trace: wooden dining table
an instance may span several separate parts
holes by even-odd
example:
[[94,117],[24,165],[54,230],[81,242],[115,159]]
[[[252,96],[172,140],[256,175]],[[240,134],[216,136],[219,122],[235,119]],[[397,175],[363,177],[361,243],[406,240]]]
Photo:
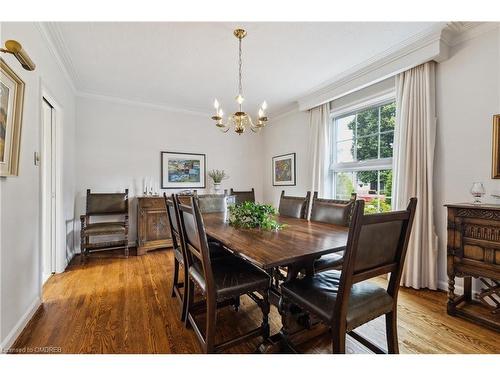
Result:
[[[216,240],[237,255],[269,273],[272,279],[269,300],[274,306],[279,306],[280,292],[279,284],[284,281],[293,279],[302,274],[306,275],[314,272],[314,261],[323,255],[344,250],[347,243],[348,227],[281,216],[276,218],[279,223],[284,224],[283,228],[277,231],[237,228],[232,226],[226,221],[223,213],[204,213],[203,218],[207,235]],[[292,310],[278,309],[282,317],[283,323],[287,325],[287,332],[286,343],[291,342],[296,345],[324,332],[324,327],[318,324],[311,324],[312,320],[296,307]],[[283,351],[285,339],[282,332],[272,336],[260,346],[260,352],[272,352]]]

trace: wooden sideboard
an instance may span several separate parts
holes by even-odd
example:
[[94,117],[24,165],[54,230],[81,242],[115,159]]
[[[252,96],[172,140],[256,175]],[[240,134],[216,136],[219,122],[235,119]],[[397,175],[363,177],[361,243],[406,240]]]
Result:
[[151,250],[172,247],[172,243],[168,218],[166,214],[164,199],[163,197],[138,197],[137,234],[137,255],[142,255]]
[[[472,204],[448,204],[448,221],[447,225],[448,237],[447,253],[448,293],[448,301],[447,308],[448,314],[459,316],[496,330],[500,332],[500,205]],[[455,292],[455,277],[460,277],[464,279],[463,295],[457,296]],[[481,283],[481,290],[473,297],[472,292],[472,278],[478,279]]]

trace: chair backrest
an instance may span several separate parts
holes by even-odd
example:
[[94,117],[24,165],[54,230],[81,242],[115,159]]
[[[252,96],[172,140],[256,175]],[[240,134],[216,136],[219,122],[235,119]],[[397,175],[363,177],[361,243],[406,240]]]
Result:
[[255,195],[254,188],[251,189],[251,191],[236,191],[231,188],[230,190],[230,194],[231,196],[235,196],[235,203],[238,204],[249,201],[250,202],[255,202]]
[[287,196],[285,195],[285,191],[282,191],[280,198],[279,209],[279,215],[284,216],[305,219],[306,220],[310,202],[311,193],[312,192],[308,191],[305,197]]
[[206,194],[202,195],[195,195],[200,211],[203,213],[216,213],[225,212],[227,204],[226,201],[226,195],[210,194]]
[[194,197],[190,197],[190,205],[180,203],[178,204],[181,232],[186,254],[186,265],[188,268],[194,265],[196,262],[201,263],[206,285],[206,293],[213,297],[215,294],[215,288],[209,252],[209,247],[204,225],[200,210],[197,201]]
[[356,193],[353,193],[350,200],[322,199],[318,197],[318,192],[314,192],[310,217],[310,221],[315,221],[328,223],[345,226],[349,226],[351,220],[355,202],[356,200]]
[[125,189],[125,193],[91,193],[91,189],[87,189],[86,202],[86,215],[113,215],[128,214],[128,189]]
[[178,249],[181,250],[181,245],[182,241],[179,222],[178,202],[173,193],[169,199],[166,194],[167,193],[163,193],[164,198],[166,210],[169,223],[173,245],[174,249]]
[[355,204],[352,221],[349,232],[340,282],[335,314],[334,319],[342,317],[346,313],[350,291],[353,284],[378,276],[391,273],[387,291],[393,298],[396,303],[399,286],[417,203],[417,198],[411,198],[406,210],[375,214],[364,214],[364,200],[357,200]]

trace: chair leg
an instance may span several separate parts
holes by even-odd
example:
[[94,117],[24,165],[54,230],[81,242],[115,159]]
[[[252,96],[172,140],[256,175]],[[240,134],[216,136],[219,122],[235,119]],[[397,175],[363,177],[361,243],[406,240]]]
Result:
[[386,333],[388,352],[390,354],[399,354],[398,336],[397,331],[397,315],[395,310],[385,315],[386,319]]
[[184,282],[185,288],[185,293],[184,297],[186,300],[185,324],[186,328],[190,328],[190,323],[188,317],[191,311],[192,311],[192,307],[194,302],[194,285],[193,281],[189,278]]
[[206,353],[215,353],[215,336],[216,332],[217,310],[217,303],[213,301],[209,301],[209,298],[207,298],[206,327],[206,334],[205,338],[206,348]]
[[262,332],[262,336],[265,340],[270,337],[269,336],[269,313],[271,310],[271,306],[269,303],[269,290],[265,290],[267,291],[262,292],[262,300],[260,308],[262,311],[262,326],[261,324]]
[[129,251],[128,240],[125,245],[124,254],[125,252],[125,257],[128,258],[129,256]]
[[341,329],[339,326],[339,329],[332,329],[332,350],[333,354],[345,354],[345,347],[346,333],[345,329]]
[[174,257],[174,272],[172,284],[172,290],[171,297],[175,297],[176,296],[175,289],[178,285],[179,269],[179,264],[178,260]]
[[240,296],[233,298],[233,307],[235,312],[238,312],[239,311],[240,303]]
[[85,244],[86,246],[86,238],[85,233],[83,227],[82,228],[80,234],[81,234],[80,241],[81,239],[80,254],[80,260],[81,264],[83,264],[85,259],[84,260],[86,249]]

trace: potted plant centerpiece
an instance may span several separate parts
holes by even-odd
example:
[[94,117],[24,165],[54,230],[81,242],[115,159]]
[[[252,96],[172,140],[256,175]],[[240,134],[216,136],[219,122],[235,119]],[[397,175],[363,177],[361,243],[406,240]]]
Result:
[[230,176],[226,175],[226,174],[224,170],[220,170],[214,169],[210,171],[209,170],[208,174],[211,179],[212,179],[215,193],[217,194],[220,192],[221,188],[221,184],[222,180],[226,179]]
[[266,230],[277,231],[282,229],[286,226],[278,222],[275,218],[278,212],[275,208],[267,204],[261,204],[247,201],[236,205],[229,206],[229,224],[238,228],[256,228]]

